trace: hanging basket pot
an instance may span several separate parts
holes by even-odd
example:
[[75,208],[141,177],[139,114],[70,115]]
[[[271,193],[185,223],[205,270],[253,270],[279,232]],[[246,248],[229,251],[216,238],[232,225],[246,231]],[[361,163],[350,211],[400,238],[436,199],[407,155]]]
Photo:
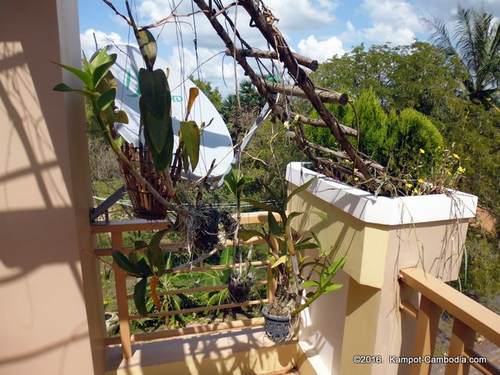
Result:
[[240,303],[247,301],[251,290],[254,284],[254,277],[252,273],[248,273],[241,281],[237,274],[231,274],[228,285],[228,290],[232,300],[235,302]]
[[294,337],[296,326],[297,328],[298,318],[287,315],[275,315],[269,313],[269,305],[265,305],[262,309],[262,313],[266,322],[264,326],[267,337],[276,343],[281,343],[289,341]]
[[[130,169],[125,163],[120,162],[120,166],[125,179],[126,186],[133,208],[135,216],[141,218],[149,220],[157,220],[164,219],[166,215],[166,208],[157,200],[153,196],[148,190],[146,186],[135,178]],[[164,198],[169,199],[168,194],[168,181],[165,173],[158,173],[155,169],[152,159],[151,154],[132,145],[125,142],[121,149],[132,165]]]

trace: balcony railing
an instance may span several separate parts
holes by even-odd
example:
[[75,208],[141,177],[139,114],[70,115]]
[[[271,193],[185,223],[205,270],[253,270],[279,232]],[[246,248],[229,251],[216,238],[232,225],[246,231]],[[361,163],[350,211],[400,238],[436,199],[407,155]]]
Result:
[[[481,361],[484,357],[474,350],[475,336],[480,334],[497,346],[500,346],[500,316],[441,281],[419,269],[403,269],[400,273],[400,281],[403,294],[405,289],[417,292],[420,297],[420,302],[418,307],[401,298],[401,312],[416,319],[416,333],[413,345],[413,356],[418,357],[430,356],[434,354],[439,320],[444,310],[454,318],[451,338],[448,351],[448,357],[459,356],[478,360],[467,364],[447,363],[445,375],[467,374],[471,365],[484,374],[500,374],[499,368],[489,361]],[[263,325],[263,318],[255,318],[208,324],[202,324],[175,329],[166,329],[148,333],[131,334],[131,322],[145,317],[129,312],[129,301],[132,297],[127,288],[127,274],[113,263],[117,309],[119,320],[119,337],[109,337],[104,341],[107,346],[120,345],[124,359],[132,358],[132,343],[143,342],[180,336],[232,330]],[[129,220],[94,224],[92,230],[94,234],[109,234],[111,239],[111,248],[98,248],[94,251],[97,257],[110,256],[114,250],[127,254],[133,249],[124,245],[124,233],[134,231],[150,231],[166,229],[166,222],[159,221]],[[250,300],[240,303],[226,303],[221,305],[193,307],[176,310],[164,311],[147,315],[153,318],[165,317],[177,314],[189,314],[263,304],[272,299],[276,286],[270,272],[270,264],[265,261],[254,261],[251,265],[255,268],[267,269],[266,276],[256,281],[256,285],[266,287],[266,298]],[[186,295],[202,292],[220,291],[226,289],[227,285],[201,286],[165,291],[164,294]],[[171,270],[172,273],[219,271],[235,268],[240,264],[218,265],[201,265],[187,269]],[[267,212],[243,213],[241,220],[242,224],[261,224],[267,221]],[[411,366],[411,375],[430,374],[431,364],[418,363]],[[264,241],[253,237],[244,244],[260,244]],[[172,248],[180,248],[175,243]],[[229,240],[226,245],[232,245]]]
[[[500,316],[436,278],[426,273],[421,269],[417,268],[400,270],[400,279],[403,284],[421,294],[420,303],[418,308],[405,301],[401,301],[401,310],[417,320],[416,333],[413,349],[413,356],[421,358],[434,355],[438,325],[442,312],[445,311],[453,317],[453,325],[450,343],[447,353],[448,358],[459,357],[468,359],[467,363],[446,363],[445,375],[468,374],[471,365],[483,374],[500,374],[500,369],[488,360],[484,361],[485,357],[474,350],[474,343],[477,334],[482,335],[498,347],[500,343]],[[412,366],[410,375],[417,375],[430,374],[431,363],[417,363]]]
[[[207,324],[176,329],[170,329],[133,335],[131,333],[131,321],[147,318],[155,318],[166,317],[178,314],[187,314],[232,309],[238,307],[252,306],[265,304],[272,298],[275,287],[271,274],[269,261],[255,261],[250,263],[254,269],[267,268],[267,278],[254,281],[256,286],[266,286],[266,292],[267,298],[250,300],[240,303],[228,303],[210,306],[204,306],[165,311],[149,314],[145,316],[130,313],[128,301],[134,297],[127,290],[127,273],[113,263],[117,312],[119,319],[119,337],[112,337],[105,340],[107,346],[121,344],[124,359],[132,358],[132,342],[148,341],[185,335],[236,329],[254,326],[263,325],[263,318],[256,318],[211,324]],[[94,251],[97,257],[110,256],[115,250],[127,254],[131,252],[132,248],[124,246],[123,240],[125,232],[134,231],[148,231],[161,230],[168,227],[166,222],[162,221],[128,220],[94,224],[91,231],[95,234],[111,234],[111,248],[98,248]],[[187,295],[202,292],[222,291],[228,285],[212,285],[166,291],[164,294],[178,295],[182,294]],[[192,272],[219,271],[231,269],[240,265],[239,263],[224,265],[202,265],[186,269],[170,270],[174,274]],[[257,212],[253,213],[242,213],[241,218],[241,224],[255,224],[264,223],[267,219],[267,212]],[[264,243],[261,239],[252,238],[242,243],[247,245]],[[231,246],[233,242],[227,241],[226,246]],[[180,248],[175,243],[171,248]]]

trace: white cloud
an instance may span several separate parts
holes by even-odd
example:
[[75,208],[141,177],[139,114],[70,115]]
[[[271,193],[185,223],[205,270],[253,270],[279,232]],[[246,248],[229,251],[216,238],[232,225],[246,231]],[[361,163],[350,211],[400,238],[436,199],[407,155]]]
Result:
[[407,1],[401,0],[364,0],[362,7],[368,14],[373,23],[372,25],[361,30],[362,36],[369,41],[376,43],[381,43],[390,42],[394,44],[409,44],[413,42],[416,37],[416,33],[424,31],[423,23],[415,7]]
[[343,55],[345,52],[342,41],[335,36],[333,36],[327,39],[319,40],[312,34],[305,39],[300,40],[298,44],[299,52],[309,57],[317,59],[321,62],[333,57],[335,55]]
[[124,43],[120,35],[114,32],[108,34],[101,31],[97,30],[91,28],[80,34],[81,47],[86,56],[89,57],[96,51],[96,40],[99,49],[106,45],[113,43]]
[[268,0],[264,3],[271,9],[273,13],[279,20],[279,27],[286,33],[299,30],[307,30],[316,29],[328,26],[336,20],[332,11],[337,5],[336,1],[328,0],[320,0],[316,1],[308,0],[295,0],[292,2],[280,0]]
[[415,6],[417,8],[421,11],[424,17],[429,18],[437,18],[445,20],[449,20],[456,14],[457,6],[459,5],[466,9],[470,8],[483,9],[487,12],[492,14],[497,17],[500,17],[500,0],[438,0],[440,1],[432,0],[414,0]]
[[415,34],[410,28],[404,27],[393,27],[392,25],[380,22],[378,22],[372,27],[363,29],[363,36],[367,39],[371,41],[383,43],[387,42],[391,43],[395,45],[404,45],[411,44],[415,39]]

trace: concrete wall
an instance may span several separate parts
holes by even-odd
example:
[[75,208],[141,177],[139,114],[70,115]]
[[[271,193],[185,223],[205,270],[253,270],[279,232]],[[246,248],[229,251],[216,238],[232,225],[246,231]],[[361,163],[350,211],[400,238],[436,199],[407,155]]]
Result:
[[76,0],[3,0],[0,5],[0,296],[1,303],[0,314],[0,375],[36,374],[104,374],[103,327],[96,264],[93,254],[88,218],[89,192],[88,163],[83,106],[79,97],[52,92],[53,86],[63,80],[70,83],[74,80],[49,61],[59,61],[78,66],[80,59],[80,51],[77,6]]

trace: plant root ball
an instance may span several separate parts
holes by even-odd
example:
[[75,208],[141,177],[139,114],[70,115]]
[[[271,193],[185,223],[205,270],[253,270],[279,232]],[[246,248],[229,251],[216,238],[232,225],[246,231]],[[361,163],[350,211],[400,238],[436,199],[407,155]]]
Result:
[[237,273],[232,273],[229,279],[228,288],[229,293],[231,298],[234,302],[241,303],[247,301],[251,290],[254,284],[255,280],[254,274],[250,272],[246,276],[242,276]]
[[211,252],[219,243],[219,223],[221,215],[217,209],[209,206],[200,206],[196,211],[193,239],[193,243],[196,249],[205,252]]
[[226,240],[227,239],[233,239],[237,228],[238,224],[237,220],[228,212],[227,211],[223,211],[220,215],[220,223],[223,227],[224,232]]

